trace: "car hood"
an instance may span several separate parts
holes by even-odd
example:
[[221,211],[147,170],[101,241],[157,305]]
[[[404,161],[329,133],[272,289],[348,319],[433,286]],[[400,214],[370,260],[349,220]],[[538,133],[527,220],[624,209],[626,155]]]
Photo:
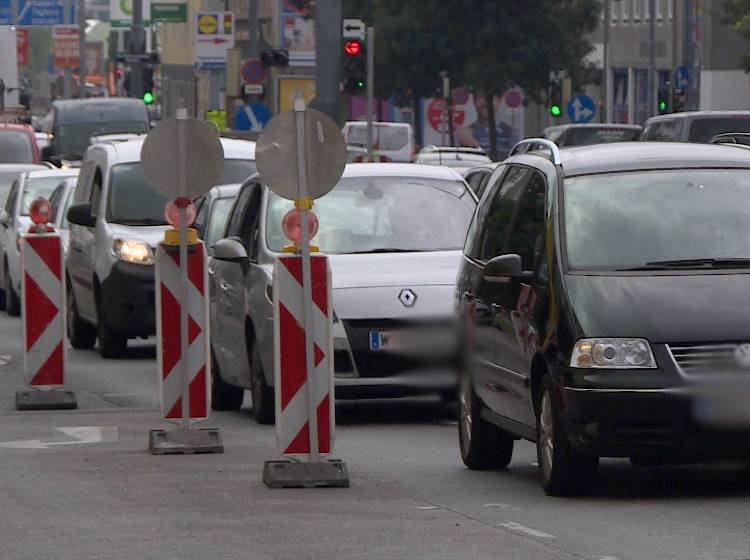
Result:
[[328,255],[332,273],[333,289],[352,288],[365,288],[403,286],[421,286],[454,285],[461,257],[461,251],[441,251],[437,252],[391,253]]
[[171,226],[135,226],[109,223],[108,227],[113,238],[128,239],[135,239],[143,241],[153,248],[160,242],[164,240],[164,232]]
[[589,276],[565,275],[565,286],[573,314],[579,325],[583,336],[641,337],[657,343],[674,342],[740,341],[750,339],[750,314],[746,310],[750,274],[704,274],[649,276]]

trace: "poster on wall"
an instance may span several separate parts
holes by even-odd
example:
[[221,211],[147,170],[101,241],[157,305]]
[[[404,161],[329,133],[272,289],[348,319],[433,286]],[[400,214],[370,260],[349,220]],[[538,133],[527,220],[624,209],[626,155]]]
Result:
[[294,6],[289,0],[280,0],[282,17],[281,34],[281,42],[289,52],[289,63],[293,66],[313,66],[315,62],[315,23],[308,10]]

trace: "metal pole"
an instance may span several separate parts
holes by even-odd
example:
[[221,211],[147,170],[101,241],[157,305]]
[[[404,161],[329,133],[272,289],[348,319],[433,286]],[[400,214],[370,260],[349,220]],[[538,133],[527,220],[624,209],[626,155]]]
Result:
[[[69,99],[72,97],[72,76],[71,69],[67,65],[64,69],[63,80],[63,99]],[[73,4],[72,0],[66,0],[61,3],[63,8],[63,20],[64,24],[70,25],[74,23],[71,16],[71,8]],[[67,64],[67,56],[66,58],[66,66]]]
[[373,118],[374,84],[374,57],[375,47],[374,40],[375,31],[373,27],[368,27],[366,33],[366,47],[367,81],[366,85],[367,89],[367,155],[370,162],[374,161],[373,147],[374,141]]
[[[133,14],[131,27],[130,46],[130,54],[141,55],[145,53],[145,31],[143,25],[143,0],[133,0]],[[130,74],[130,84],[131,96],[139,98],[143,96],[143,65],[142,60],[138,59],[131,63]]]
[[86,13],[85,0],[77,0],[77,15],[79,30],[79,95],[82,100],[86,97],[85,86],[87,74],[86,55]]
[[248,22],[249,28],[248,33],[248,40],[245,54],[247,58],[257,58],[260,53],[259,37],[258,0],[248,0]]
[[647,118],[655,114],[655,100],[656,76],[656,65],[655,61],[656,55],[656,0],[649,0],[649,13],[650,17],[649,24],[649,61],[647,79],[647,110],[646,114]]
[[[187,235],[187,209],[179,205],[179,254],[180,276],[179,296],[180,314],[180,366],[181,388],[181,416],[180,425],[183,430],[190,430],[190,413],[188,355],[189,342],[188,331],[188,258]],[[179,99],[176,114],[178,133],[178,153],[177,170],[178,198],[187,199],[186,156],[187,149],[186,126],[188,115],[184,99]]]
[[447,144],[448,140],[447,136],[449,123],[449,114],[448,99],[450,95],[450,79],[447,71],[440,71],[443,103],[443,116],[441,120],[444,125],[441,131],[441,143],[444,147]]
[[305,100],[298,96],[294,101],[294,107],[296,122],[298,184],[299,188],[297,202],[301,215],[301,233],[300,250],[302,258],[303,307],[305,338],[306,385],[308,409],[308,422],[310,445],[309,462],[314,463],[319,461],[319,451],[317,413],[318,404],[314,358],[314,328],[312,294],[312,278],[309,240],[309,207],[310,201],[307,180],[307,155],[305,133],[305,119],[306,115]]
[[604,6],[603,46],[603,71],[601,95],[602,105],[602,109],[600,112],[600,122],[608,122],[610,118],[609,88],[608,83],[610,71],[609,67],[610,27],[610,21],[611,13],[610,0],[603,0]]
[[325,113],[340,125],[343,125],[341,111],[340,74],[341,58],[342,22],[341,0],[318,0],[315,5],[316,61],[316,92],[314,101],[310,106]]
[[12,19],[11,20],[14,25],[18,25],[19,23],[19,0],[11,0],[11,8],[12,16],[11,14]]

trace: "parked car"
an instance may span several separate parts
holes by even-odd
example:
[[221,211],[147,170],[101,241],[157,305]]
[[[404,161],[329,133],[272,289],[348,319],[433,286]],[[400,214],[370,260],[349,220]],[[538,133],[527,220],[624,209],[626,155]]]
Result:
[[639,139],[643,130],[641,126],[637,125],[610,123],[578,123],[552,126],[544,129],[543,138],[553,141],[560,147],[565,147],[606,143],[631,141],[635,141]]
[[652,117],[646,121],[641,139],[647,141],[690,142],[709,143],[717,135],[734,132],[745,133],[750,132],[750,111],[690,111]]
[[[144,175],[140,160],[143,139],[120,142],[105,142],[91,146],[86,151],[72,206],[68,211],[70,226],[70,248],[66,264],[68,279],[68,335],[73,348],[92,348],[97,340],[100,354],[107,358],[121,357],[126,351],[128,338],[147,337],[155,333],[153,250],[163,238],[167,226],[164,216],[165,198],[150,186]],[[225,159],[220,184],[240,182],[255,171],[254,142],[221,138]]]
[[[383,162],[412,162],[415,156],[415,146],[413,129],[409,123],[381,122],[374,122],[373,127],[373,145],[374,157]],[[345,124],[342,131],[349,155],[349,161],[361,161],[367,154],[367,123],[360,121],[352,121]]]
[[2,237],[2,257],[0,261],[0,278],[6,294],[6,310],[9,316],[19,316],[21,312],[21,275],[20,248],[21,238],[32,223],[29,215],[29,211],[32,201],[39,197],[49,198],[53,191],[64,179],[78,175],[76,170],[54,170],[47,169],[39,171],[32,171],[20,174],[12,186],[3,211],[0,212],[0,237]]
[[28,125],[22,124],[0,123],[0,164],[9,164],[20,163],[35,164],[41,162],[40,151],[37,145],[35,134],[32,127]]
[[496,162],[482,164],[464,171],[463,176],[475,194],[478,199],[481,199],[489,179],[495,170],[500,164]]
[[430,165],[436,165],[450,167],[455,169],[460,173],[466,172],[467,170],[482,164],[492,163],[492,160],[486,155],[484,151],[478,148],[458,147],[447,147],[427,146],[420,151],[416,156],[415,163]]
[[56,232],[60,235],[64,258],[67,258],[69,243],[69,222],[67,218],[67,211],[73,200],[77,180],[77,176],[72,176],[63,180],[53,192],[49,198],[53,208],[53,225]]
[[[349,164],[338,186],[314,203],[321,228],[313,242],[330,257],[333,285],[335,386],[337,398],[393,397],[425,393],[455,394],[455,370],[445,365],[456,356],[451,351],[455,278],[465,233],[476,205],[472,192],[457,172],[446,168],[408,164]],[[226,410],[240,407],[244,389],[251,389],[256,421],[267,424],[273,420],[273,332],[272,271],[275,258],[289,242],[282,233],[281,222],[292,203],[271,193],[257,175],[244,183],[237,197],[225,237],[214,245],[210,265],[213,374],[212,403],[215,409]]]
[[510,463],[515,438],[536,442],[542,486],[549,495],[570,494],[592,484],[600,457],[629,457],[635,462],[693,460],[748,456],[750,421],[746,404],[748,397],[746,352],[750,321],[744,305],[750,268],[750,209],[737,201],[750,197],[750,152],[744,147],[630,143],[563,149],[544,139],[529,139],[548,149],[509,157],[493,175],[470,228],[457,281],[458,307],[465,352],[461,367],[459,441],[463,462],[472,469],[501,468]]
[[193,227],[198,230],[199,237],[203,240],[208,254],[212,254],[212,248],[214,244],[224,237],[234,203],[241,186],[240,182],[228,185],[220,185],[212,188],[206,195],[195,202],[196,210],[196,217]]

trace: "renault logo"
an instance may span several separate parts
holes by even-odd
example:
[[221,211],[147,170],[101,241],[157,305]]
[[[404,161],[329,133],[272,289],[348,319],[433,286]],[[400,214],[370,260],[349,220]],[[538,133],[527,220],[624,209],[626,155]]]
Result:
[[750,343],[745,343],[738,346],[734,352],[734,359],[738,366],[744,369],[750,369]]
[[[417,299],[417,295],[410,289],[402,289],[398,296],[399,301],[406,307],[413,307]],[[748,345],[748,352],[749,354],[748,359],[750,363],[750,345]]]

